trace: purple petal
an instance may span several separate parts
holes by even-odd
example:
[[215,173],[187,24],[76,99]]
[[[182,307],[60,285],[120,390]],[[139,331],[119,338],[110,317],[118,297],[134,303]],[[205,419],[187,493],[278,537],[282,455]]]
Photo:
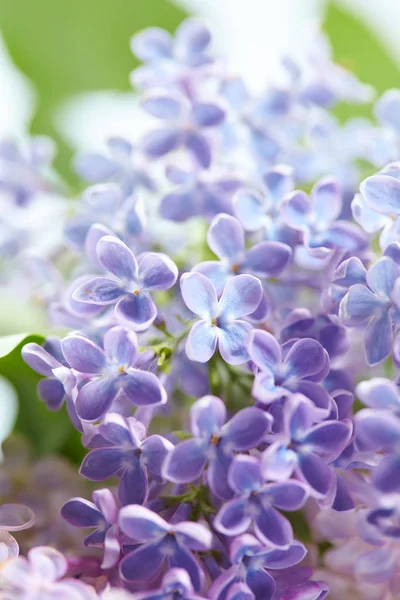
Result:
[[262,467],[265,479],[280,481],[284,481],[290,478],[297,463],[297,456],[295,452],[279,442],[270,445],[265,451],[262,456]]
[[131,51],[142,61],[155,61],[164,58],[170,57],[172,50],[172,42],[170,34],[164,29],[157,27],[150,27],[136,34],[131,41]]
[[267,484],[264,489],[263,495],[270,504],[281,510],[288,511],[296,511],[303,507],[307,499],[308,494],[306,486],[299,482],[293,481],[285,481],[287,482]]
[[217,530],[222,533],[229,536],[234,536],[239,535],[245,532],[249,529],[251,522],[251,517],[246,512],[246,501],[241,499],[235,499],[223,504],[216,517],[214,523]]
[[367,362],[370,366],[380,363],[391,353],[392,345],[393,330],[391,321],[387,312],[383,312],[383,313],[373,318],[366,328],[364,342]]
[[85,241],[85,251],[88,258],[90,262],[100,270],[102,266],[98,259],[97,250],[97,245],[100,240],[105,236],[113,236],[113,232],[108,228],[98,223],[94,223],[90,228],[87,234]]
[[341,192],[337,181],[331,178],[325,178],[318,181],[313,188],[312,193],[312,197],[314,201],[313,212],[318,223],[329,223],[336,220],[341,212],[342,202]]
[[186,273],[181,276],[180,282],[182,297],[189,310],[206,320],[211,320],[211,318],[216,316],[218,304],[216,292],[212,283],[203,275],[199,273]]
[[246,231],[257,231],[265,225],[266,217],[265,213],[267,209],[266,200],[259,192],[249,189],[241,189],[235,195],[233,203],[236,215]]
[[254,407],[249,407],[241,410],[233,416],[231,420],[224,426],[223,431],[224,439],[228,440],[236,451],[244,451],[255,447],[264,440],[266,432],[270,429],[271,421],[271,417],[263,411]]
[[31,527],[35,521],[35,516],[31,509],[24,505],[20,504],[2,504],[0,507],[0,531],[20,531]]
[[106,441],[115,446],[123,446],[126,448],[130,448],[137,449],[140,444],[140,437],[137,433],[134,428],[129,426],[131,423],[135,426],[136,422],[134,418],[126,419],[121,415],[116,413],[108,413],[99,428],[99,433]]
[[356,565],[356,574],[363,582],[375,585],[384,582],[390,581],[394,576],[397,565],[395,555],[391,550],[389,545],[387,545],[369,552],[358,557]]
[[43,379],[38,382],[37,391],[39,396],[46,404],[50,411],[58,411],[61,407],[65,399],[66,392],[62,383],[56,379]]
[[384,298],[379,298],[363,285],[359,284],[355,284],[350,288],[349,292],[345,295],[341,301],[339,311],[339,315],[345,323],[350,325],[355,324],[355,325],[367,323],[371,316],[381,309],[385,309],[386,301]]
[[118,498],[123,506],[131,504],[142,504],[146,501],[148,493],[148,480],[146,471],[140,460],[138,458],[134,458],[125,468],[121,475],[118,487]]
[[[121,561],[120,566],[120,573],[122,578],[127,581],[151,581],[159,574],[164,560],[164,554],[162,553],[158,543],[151,544],[147,544],[126,555]],[[126,507],[121,510],[125,510],[131,507]]]
[[208,169],[211,163],[211,148],[209,143],[206,137],[200,133],[192,130],[186,132],[185,141],[185,146],[192,154],[197,161],[201,168]]
[[79,373],[88,373],[95,374],[100,373],[105,366],[106,362],[105,355],[102,349],[90,340],[80,335],[71,335],[61,340],[61,345],[62,351],[66,360],[72,368],[76,369]]
[[318,341],[309,338],[305,338],[295,342],[289,351],[285,359],[286,371],[287,376],[295,376],[299,378],[305,378],[311,376],[320,371],[324,367],[326,360],[326,352]]
[[126,367],[132,366],[135,362],[138,354],[137,343],[137,338],[134,332],[128,330],[122,327],[117,326],[108,330],[104,337],[104,349],[107,356],[111,361]]
[[233,495],[233,491],[229,485],[227,478],[228,471],[232,461],[232,457],[221,450],[218,450],[218,445],[216,448],[216,456],[210,461],[207,473],[207,480],[210,488],[215,495],[222,499],[227,500],[231,499]]
[[193,481],[199,477],[202,473],[206,464],[207,459],[206,450],[207,448],[203,442],[197,439],[188,439],[177,445],[169,455],[164,466],[164,473],[166,478],[177,483],[181,483]]
[[207,241],[210,248],[221,260],[234,261],[243,251],[245,246],[244,233],[242,227],[237,219],[227,214],[219,214],[211,222],[207,235]]
[[256,366],[263,370],[266,369],[274,371],[276,366],[280,364],[282,359],[281,350],[280,346],[276,339],[268,332],[257,329],[250,333],[248,346],[250,358],[254,362]]
[[50,547],[36,547],[29,550],[28,554],[28,558],[32,571],[38,579],[42,580],[51,586],[51,583],[63,578],[67,572],[68,566],[66,559],[60,552]]
[[105,535],[104,546],[104,555],[103,560],[101,566],[102,569],[109,569],[115,566],[119,562],[121,547],[120,549],[119,534],[117,526],[111,526],[107,531]]
[[243,455],[238,455],[233,461],[230,467],[228,475],[228,481],[233,490],[239,495],[242,495],[258,489],[262,486],[263,480],[261,473],[259,460],[256,457]]
[[365,409],[358,412],[355,417],[355,425],[357,445],[361,449],[365,451],[385,450],[392,451],[392,448],[398,444],[400,440],[400,425],[390,412],[378,411],[374,409]]
[[[264,600],[271,600],[275,587],[275,583],[272,577],[266,573],[260,571],[258,572],[251,573],[250,578],[250,586],[256,583],[251,579],[258,577],[261,581],[257,581],[257,584],[260,583],[260,587],[262,591]],[[229,590],[225,600],[254,600],[255,598],[253,591],[246,583],[238,582],[233,585]]]
[[102,277],[97,277],[86,282],[75,290],[72,297],[76,302],[84,302],[102,305],[114,304],[125,292],[116,281]]
[[223,294],[219,302],[220,312],[220,318],[229,321],[248,315],[255,311],[260,303],[263,295],[263,291],[261,283],[258,279],[250,275],[238,275],[230,280],[225,287]]
[[127,453],[123,449],[115,448],[99,448],[91,451],[84,459],[80,468],[80,473],[89,480],[96,481],[102,481],[117,473],[127,459]]
[[97,244],[97,252],[98,258],[102,266],[108,271],[120,279],[130,281],[136,282],[138,277],[138,266],[135,257],[130,249],[122,241],[115,237],[111,236],[103,236]]
[[92,495],[94,503],[104,516],[105,520],[108,524],[116,524],[118,517],[118,507],[114,496],[110,489],[104,488],[105,489],[95,490]]
[[379,213],[390,215],[400,213],[400,182],[395,178],[391,176],[378,174],[367,178],[361,183],[360,188],[362,195],[366,200],[370,208]]
[[150,158],[155,159],[163,156],[175,149],[180,144],[181,138],[181,130],[174,128],[156,129],[145,134],[142,138],[140,143],[142,151]]
[[247,251],[245,257],[245,265],[255,275],[262,278],[274,277],[279,275],[287,265],[291,257],[292,253],[291,248],[285,244],[278,242],[267,241],[258,243]]
[[27,343],[22,349],[22,356],[25,362],[35,371],[42,375],[50,378],[53,374],[53,368],[59,367],[60,363],[48,352],[41,346],[35,343]]
[[191,189],[188,191],[178,191],[167,194],[162,198],[160,208],[160,215],[165,219],[180,222],[186,221],[196,214],[196,208],[193,199],[193,193]]
[[265,561],[264,566],[269,569],[285,569],[301,562],[307,553],[307,550],[303,544],[295,540],[289,548],[284,550],[273,550],[268,552],[265,556]]
[[376,488],[381,492],[385,494],[398,493],[400,489],[400,456],[397,454],[393,454],[384,457],[380,462],[373,474],[373,482]]
[[129,371],[123,379],[122,386],[124,392],[132,403],[137,406],[148,406],[152,405],[165,404],[167,400],[166,392],[157,376],[153,373],[146,371],[142,371],[135,369],[130,369]]
[[119,524],[122,531],[132,540],[141,543],[146,543],[162,539],[169,530],[169,525],[163,518],[146,507],[138,505],[131,505],[121,508],[119,515]]
[[210,43],[211,37],[209,30],[205,26],[203,22],[199,19],[193,18],[186,18],[178,27],[175,34],[175,41],[180,52],[185,55],[196,55],[204,51]]
[[186,107],[185,97],[176,93],[160,92],[152,90],[145,94],[141,101],[141,107],[147,112],[153,116],[160,119],[171,120],[179,119],[183,114]]
[[117,318],[130,324],[134,330],[139,332],[144,331],[150,327],[157,315],[157,309],[153,301],[148,293],[144,291],[140,291],[137,295],[134,293],[125,296],[118,301],[115,308],[115,314]]
[[205,526],[195,522],[186,521],[174,525],[174,529],[176,534],[176,538],[178,543],[185,546],[191,550],[196,551],[205,551],[210,549],[212,541],[212,534]]
[[215,103],[210,103],[201,102],[193,104],[192,110],[191,117],[195,124],[200,127],[210,127],[218,125],[225,119],[225,112],[222,107]]
[[204,574],[197,561],[190,552],[189,552],[183,547],[177,544],[172,555],[168,557],[170,567],[184,569],[189,575],[193,586],[196,591],[200,591],[204,585],[204,581],[205,579]]
[[400,271],[399,267],[390,257],[383,257],[377,262],[371,266],[366,275],[367,284],[373,292],[386,298],[389,298],[393,289],[396,280],[400,275]]
[[144,289],[153,291],[160,290],[165,290],[171,288],[177,280],[178,274],[178,270],[175,264],[167,255],[159,253],[146,253],[139,263],[139,274],[140,280]]
[[97,153],[88,153],[77,157],[77,158],[74,162],[74,166],[75,170],[80,177],[90,183],[95,183],[109,180],[117,174],[119,170],[119,165],[112,159]]
[[259,513],[255,516],[254,523],[255,532],[258,538],[267,545],[271,545],[278,547],[288,547],[293,541],[293,533],[292,528],[288,520],[284,517],[276,510],[270,506],[263,506]]
[[98,420],[107,412],[118,392],[114,379],[108,378],[100,378],[89,382],[80,389],[76,401],[76,411],[80,419],[85,421],[94,422]]
[[302,191],[295,191],[287,196],[285,201],[282,206],[282,217],[285,223],[294,230],[303,230],[307,228],[308,221],[310,212],[312,211],[312,205],[308,196]]
[[247,349],[247,341],[249,337],[249,334],[252,329],[252,325],[245,321],[236,320],[231,324],[224,324],[220,327],[218,332],[219,348],[220,353],[225,362],[234,365],[241,364],[249,360],[249,355]]
[[222,427],[226,419],[226,411],[225,404],[218,398],[214,396],[208,395],[193,403],[190,411],[191,429],[192,433],[197,437],[210,438],[213,434],[217,434]]
[[204,363],[208,362],[215,352],[218,338],[218,328],[205,321],[199,321],[191,329],[187,338],[185,348],[188,359]]
[[174,448],[173,444],[165,438],[159,435],[152,435],[145,440],[142,445],[142,454],[141,461],[152,474],[158,477],[162,477],[162,467],[167,456]]
[[327,495],[332,485],[334,477],[334,474],[331,468],[326,464],[322,458],[310,453],[311,454],[300,454],[298,458],[298,464],[302,475],[304,479],[317,494],[318,497],[323,497]]
[[342,451],[350,440],[352,432],[352,425],[350,421],[345,422],[335,421],[326,421],[312,427],[300,442],[315,452],[329,456],[329,461],[333,461]]
[[82,498],[73,498],[62,506],[61,513],[64,519],[70,524],[76,527],[88,528],[93,527],[97,527],[104,522],[104,518],[102,514],[94,504]]
[[226,284],[230,276],[232,275],[230,267],[223,262],[217,261],[206,261],[199,263],[194,268],[193,266],[192,272],[196,272],[200,273],[209,279],[212,283],[217,291],[218,295],[221,295]]

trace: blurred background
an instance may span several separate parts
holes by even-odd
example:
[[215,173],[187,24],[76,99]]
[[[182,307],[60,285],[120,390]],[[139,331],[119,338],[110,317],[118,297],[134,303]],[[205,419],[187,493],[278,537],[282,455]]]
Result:
[[[397,30],[400,17],[400,0],[238,0],[57,0],[0,0],[0,137],[28,133],[49,135],[57,141],[58,151],[55,166],[74,196],[81,189],[71,166],[71,158],[77,150],[98,148],[109,134],[138,135],[141,125],[137,116],[135,93],[129,82],[129,73],[137,64],[129,49],[129,41],[133,33],[148,26],[160,26],[172,31],[189,14],[204,17],[213,33],[216,49],[226,60],[230,69],[241,74],[253,90],[259,90],[277,73],[280,57],[286,53],[293,53],[307,41],[314,26],[321,23],[331,42],[335,60],[352,70],[363,82],[373,85],[379,94],[389,88],[400,87],[400,37]],[[25,366],[20,357],[20,345],[8,357],[9,347],[2,348],[0,343],[0,379],[0,444],[13,424],[17,413],[16,391],[23,409],[18,412],[16,429],[32,442],[36,455],[56,451],[78,462],[82,450],[75,431],[64,413],[52,413],[34,396],[38,376]],[[15,310],[19,298],[12,298],[13,308],[3,306],[0,297],[0,335],[24,331],[45,332],[40,315],[29,309]],[[335,110],[339,118],[371,114],[371,105],[338,106]],[[45,212],[44,219],[53,225],[52,216]]]

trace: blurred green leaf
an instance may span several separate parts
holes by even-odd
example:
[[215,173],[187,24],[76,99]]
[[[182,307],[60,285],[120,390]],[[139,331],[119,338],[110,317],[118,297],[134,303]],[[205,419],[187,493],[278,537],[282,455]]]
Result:
[[23,434],[31,443],[37,456],[57,452],[66,456],[75,462],[79,462],[83,453],[78,433],[72,425],[66,411],[65,406],[60,412],[51,412],[43,402],[39,400],[36,391],[37,385],[41,377],[24,362],[21,356],[21,349],[27,342],[35,342],[40,344],[45,340],[41,335],[17,334],[0,338],[0,374],[9,380],[16,390],[19,400],[19,408],[15,430]]
[[[347,68],[357,75],[362,82],[372,85],[379,94],[383,93],[386,89],[399,86],[400,77],[400,67],[388,51],[373,32],[357,17],[334,2],[330,2],[327,7],[324,28],[331,42],[335,61]],[[371,117],[371,104],[362,105],[342,104],[334,110],[336,114],[342,120],[356,116]]]
[[70,168],[71,151],[59,137],[52,123],[52,112],[61,101],[74,94],[86,91],[103,89],[130,90],[129,73],[136,64],[129,48],[130,37],[137,31],[148,26],[160,26],[173,31],[185,16],[183,11],[168,0],[71,0],[65,1],[43,0],[0,0],[0,23],[8,48],[15,63],[33,82],[39,92],[39,103],[32,125],[32,132],[51,135],[60,146],[56,165],[62,175],[73,182],[73,175]]

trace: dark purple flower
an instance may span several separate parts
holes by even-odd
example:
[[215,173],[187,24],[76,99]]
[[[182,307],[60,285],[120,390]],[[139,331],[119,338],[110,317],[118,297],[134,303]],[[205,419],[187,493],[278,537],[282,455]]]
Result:
[[255,447],[262,442],[271,424],[271,416],[259,409],[251,407],[242,409],[229,421],[225,425],[226,415],[226,409],[224,403],[218,398],[214,396],[206,396],[193,404],[190,411],[191,419],[191,430],[194,437],[178,444],[167,457],[163,470],[166,478],[177,483],[182,483],[192,481],[200,477],[208,462],[207,481],[212,491],[221,498],[229,499],[233,493],[232,489],[228,482],[228,469],[231,463],[235,452],[248,450]]
[[87,536],[84,542],[86,546],[100,546],[104,548],[104,555],[102,565],[103,570],[111,568],[117,564],[119,559],[121,550],[120,537],[118,525],[118,508],[113,495],[109,489],[101,489],[93,492],[93,503],[82,498],[74,498],[64,504],[61,510],[62,516],[70,525],[81,528],[92,528],[95,530]]
[[226,600],[229,591],[236,584],[240,582],[245,583],[254,595],[254,600],[270,600],[274,597],[275,583],[273,576],[265,570],[279,570],[288,568],[298,563],[303,559],[307,552],[306,548],[300,543],[295,541],[286,549],[277,549],[266,547],[252,535],[244,534],[235,538],[230,547],[230,560],[233,565],[223,572],[214,582],[209,591],[209,597],[213,600]]
[[157,308],[150,296],[149,291],[165,290],[171,288],[177,280],[178,272],[176,265],[164,254],[152,253],[146,253],[141,256],[138,263],[132,252],[122,241],[112,236],[103,236],[97,244],[97,251],[98,259],[103,268],[110,272],[116,278],[95,277],[77,289],[73,295],[74,300],[91,304],[107,306],[115,304],[115,313],[117,318],[128,322],[136,331],[143,331],[149,328],[157,316]]
[[167,453],[174,448],[170,441],[158,435],[153,435],[145,438],[143,425],[132,417],[125,418],[118,414],[113,413],[106,415],[97,432],[104,441],[104,447],[99,447],[101,442],[97,443],[95,448],[84,459],[79,472],[85,477],[93,481],[102,481],[113,475],[119,476],[118,497],[122,505],[131,504],[142,504],[146,501],[148,493],[148,480],[149,474],[160,478],[162,464]]
[[138,352],[136,335],[131,331],[118,326],[109,330],[104,337],[104,350],[89,339],[79,334],[73,334],[63,339],[61,343],[63,353],[66,359],[73,369],[84,376],[76,400],[76,408],[78,416],[85,421],[97,421],[109,410],[113,402],[121,391],[135,406],[144,406],[164,404],[167,400],[165,391],[156,375],[152,372],[141,370],[134,367],[140,364],[140,358]]
[[240,318],[254,312],[260,304],[263,294],[261,283],[257,278],[249,275],[239,275],[233,278],[227,283],[219,300],[214,286],[208,278],[199,273],[185,273],[180,279],[182,296],[185,303],[190,310],[200,317],[189,333],[186,344],[186,351],[189,359],[201,362],[207,362],[214,354],[217,344],[222,357],[225,361],[231,364],[241,364],[249,359],[246,347],[246,341],[253,326]]
[[123,579],[132,582],[148,582],[152,580],[159,574],[164,563],[167,563],[168,568],[182,568],[186,570],[196,591],[200,591],[204,584],[204,574],[197,560],[192,553],[196,551],[205,551],[211,548],[212,536],[210,531],[200,524],[192,522],[181,522],[170,524],[157,514],[140,505],[130,505],[120,509],[119,525],[124,534],[140,546],[125,556],[120,563],[120,572]]
[[295,511],[304,506],[308,496],[308,489],[303,483],[293,480],[276,483],[265,483],[265,478],[262,473],[259,459],[252,456],[240,455],[235,457],[229,469],[228,476],[229,485],[234,491],[237,497],[223,505],[215,519],[215,528],[226,535],[235,536],[247,532],[252,524],[258,538],[265,544],[284,549],[293,543],[293,532],[290,523],[277,509],[288,511]]

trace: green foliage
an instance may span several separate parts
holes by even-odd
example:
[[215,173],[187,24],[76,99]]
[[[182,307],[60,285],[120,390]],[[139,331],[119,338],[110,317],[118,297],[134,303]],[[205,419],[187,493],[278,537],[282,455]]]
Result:
[[44,340],[43,336],[27,333],[0,337],[0,375],[8,379],[17,392],[19,401],[19,410],[15,430],[23,435],[31,444],[37,457],[44,454],[59,452],[77,463],[81,460],[83,452],[79,439],[79,434],[72,425],[64,407],[60,412],[51,412],[37,396],[36,389],[40,376],[25,364],[21,356],[21,349],[27,342],[35,342],[41,344]]
[[[359,18],[334,2],[330,2],[327,7],[324,28],[332,44],[335,61],[349,69],[358,76],[360,80],[373,86],[379,94],[383,93],[387,88],[398,87],[400,79],[400,67],[375,35]],[[371,117],[371,104],[361,105],[341,104],[335,111],[340,120],[356,116]]]
[[73,175],[69,167],[71,151],[60,138],[52,123],[52,113],[59,103],[73,94],[93,90],[103,89],[130,90],[128,76],[133,67],[137,65],[129,49],[129,41],[132,34],[148,26],[160,26],[172,31],[185,16],[184,12],[168,0],[58,0],[0,0],[0,18],[1,28],[12,57],[16,64],[32,81],[36,87],[39,95],[38,107],[32,123],[32,132],[51,135],[59,144],[59,154],[56,165],[62,175],[73,182]]

